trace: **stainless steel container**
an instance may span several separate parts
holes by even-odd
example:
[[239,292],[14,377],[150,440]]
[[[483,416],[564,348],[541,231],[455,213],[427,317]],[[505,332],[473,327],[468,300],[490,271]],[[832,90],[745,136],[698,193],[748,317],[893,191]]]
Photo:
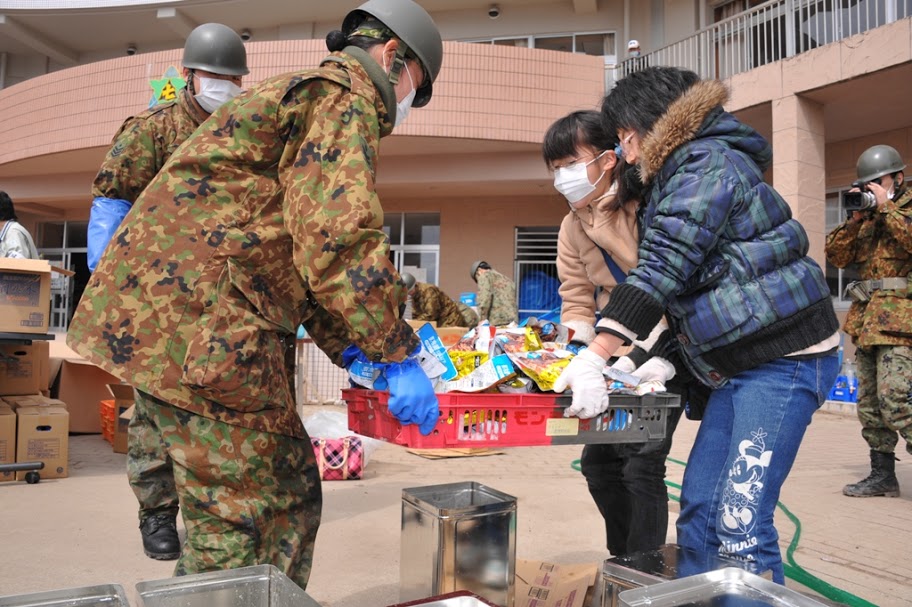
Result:
[[212,572],[138,583],[136,589],[141,603],[146,607],[319,607],[319,605],[277,568],[271,565],[258,565],[236,569]]
[[409,601],[464,590],[471,592],[497,605],[512,607],[514,598],[516,535],[516,498],[475,482],[456,483],[405,489],[402,495],[400,582],[400,601]]
[[388,606],[389,607],[497,607],[493,604],[482,598],[467,591],[460,591],[444,595]]
[[620,595],[620,606],[625,607],[711,607],[719,605],[741,605],[755,607],[767,606],[772,607],[827,607],[824,603],[772,582],[738,568],[726,568],[640,588],[623,591]]
[[26,594],[5,596],[0,597],[0,607],[129,607],[123,586],[110,584]]
[[750,563],[715,555],[702,555],[674,544],[665,544],[656,550],[635,552],[627,555],[606,560],[603,564],[601,576],[602,586],[602,607],[620,607],[619,593],[631,589],[654,585],[666,581],[729,567],[733,567],[750,569]]

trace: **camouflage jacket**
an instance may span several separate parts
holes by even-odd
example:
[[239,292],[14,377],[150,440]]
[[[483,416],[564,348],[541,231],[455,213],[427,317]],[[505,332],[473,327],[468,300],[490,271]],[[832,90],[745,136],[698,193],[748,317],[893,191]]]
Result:
[[[909,277],[912,272],[912,187],[894,201],[888,200],[882,207],[860,222],[844,222],[828,235],[825,248],[827,260],[836,267],[842,268],[857,262],[862,280],[890,277]],[[880,345],[912,346],[912,291],[877,290],[868,303],[852,303],[843,328],[857,346],[865,348]]]
[[104,197],[134,202],[157,174],[171,155],[198,127],[209,116],[194,105],[187,90],[183,89],[175,101],[155,106],[141,113],[126,119],[113,139],[112,144],[94,181],[92,191],[93,198]]
[[418,282],[415,286],[411,295],[413,315],[415,320],[436,322],[439,327],[450,327],[455,326],[464,327],[466,319],[457,303],[435,285]]
[[390,261],[388,241],[382,230],[383,212],[374,187],[380,138],[393,131],[387,107],[396,98],[383,70],[365,51],[349,48],[328,57],[319,68],[269,78],[218,109],[176,152],[138,199],[109,244],[87,286],[68,332],[68,344],[84,357],[137,388],[193,413],[252,429],[300,437],[305,434],[294,407],[292,351],[299,323],[338,365],[342,350],[353,341],[374,361],[401,361],[419,344],[416,335],[398,315],[407,291]]
[[479,272],[477,281],[479,289],[477,300],[478,314],[481,320],[487,320],[495,326],[501,326],[518,321],[518,313],[516,289],[514,282],[494,269]]

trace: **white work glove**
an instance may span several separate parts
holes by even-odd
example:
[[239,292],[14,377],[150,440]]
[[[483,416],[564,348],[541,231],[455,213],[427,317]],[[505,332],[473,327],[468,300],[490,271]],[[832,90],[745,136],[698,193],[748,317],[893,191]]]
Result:
[[632,374],[636,367],[635,363],[630,358],[626,356],[621,356],[611,367],[611,368],[628,374]]
[[608,405],[608,398],[606,382],[603,372],[606,366],[606,361],[591,350],[587,349],[580,352],[565,368],[554,384],[554,391],[558,393],[564,392],[568,388],[572,389],[572,405],[563,412],[565,417],[576,416],[582,418],[591,418],[605,411]]
[[643,383],[651,381],[659,382],[663,385],[673,378],[676,374],[674,366],[667,360],[658,356],[654,356],[648,360],[638,368],[631,372],[632,375],[640,378]]

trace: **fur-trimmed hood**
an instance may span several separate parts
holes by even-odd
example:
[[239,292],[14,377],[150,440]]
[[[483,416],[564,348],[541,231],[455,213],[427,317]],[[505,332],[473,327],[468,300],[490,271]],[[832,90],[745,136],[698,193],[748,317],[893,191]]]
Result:
[[728,89],[718,80],[703,80],[695,84],[679,98],[671,104],[665,114],[657,120],[652,129],[642,139],[640,145],[641,158],[639,164],[640,175],[643,183],[650,183],[671,153],[681,145],[695,139],[708,115],[717,107],[725,103],[729,97]]

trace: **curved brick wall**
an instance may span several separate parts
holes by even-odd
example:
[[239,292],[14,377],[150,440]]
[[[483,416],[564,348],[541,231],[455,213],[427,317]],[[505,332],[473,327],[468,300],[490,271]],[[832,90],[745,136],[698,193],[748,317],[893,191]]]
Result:
[[[602,58],[558,52],[450,42],[446,43],[444,65],[435,87],[435,98],[428,107],[414,113],[397,134],[539,143],[546,128],[558,117],[574,109],[594,106],[604,92],[604,71]],[[0,91],[0,120],[5,135],[0,139],[0,165],[40,155],[108,145],[123,119],[148,105],[152,92],[148,80],[161,77],[169,65],[179,66],[181,50],[177,49],[109,60],[70,68],[34,78]],[[275,74],[316,65],[327,54],[323,40],[248,42],[249,84]]]

